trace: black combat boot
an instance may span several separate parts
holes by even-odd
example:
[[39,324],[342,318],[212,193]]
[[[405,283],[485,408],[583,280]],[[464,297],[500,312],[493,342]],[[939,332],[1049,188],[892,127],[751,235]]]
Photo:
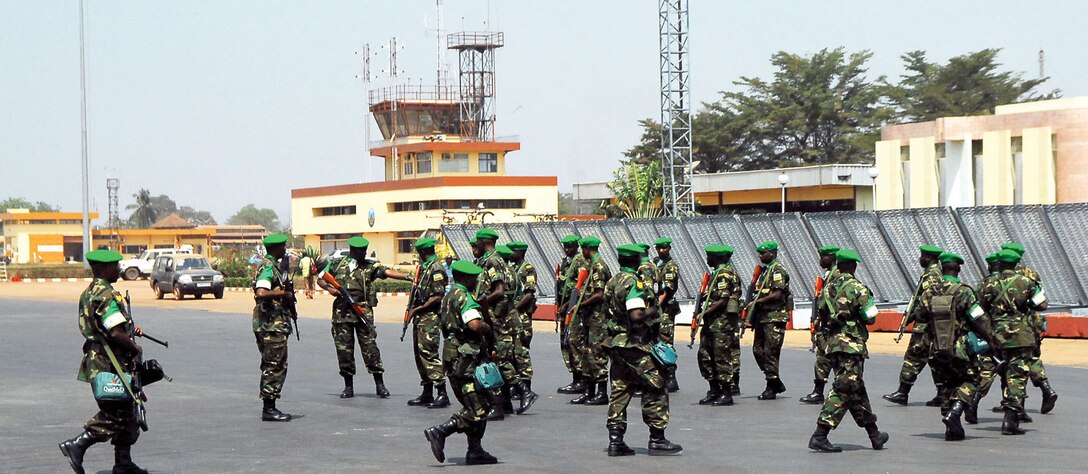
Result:
[[112,470],[112,474],[146,474],[149,472],[141,468],[132,461],[131,456],[131,445],[115,445],[115,464]]
[[823,393],[825,382],[817,380],[814,383],[814,388],[813,392],[800,398],[798,402],[809,404],[822,404],[825,400]]
[[450,401],[446,389],[446,384],[441,382],[437,386],[437,395],[432,402],[427,405],[428,408],[435,409],[445,408],[450,406]]
[[978,406],[981,400],[982,396],[981,392],[976,391],[972,398],[971,402],[965,410],[964,413],[964,420],[969,424],[977,424],[978,420]]
[[944,401],[948,395],[944,390],[939,389],[933,398],[925,403],[925,406],[930,407],[943,407]]
[[734,373],[732,380],[728,388],[730,395],[734,396],[738,396],[741,394],[739,386],[740,372],[739,368],[737,368]]
[[706,394],[706,396],[698,401],[698,404],[703,405],[708,405],[719,397],[720,397],[723,391],[719,383],[714,381],[710,381],[709,384],[710,388]]
[[597,383],[596,394],[589,399],[585,401],[585,405],[599,406],[600,405],[607,405],[609,402],[607,385],[607,381],[601,381]]
[[1022,406],[1018,414],[1018,419],[1020,423],[1032,423],[1033,419],[1029,416],[1024,407]]
[[897,390],[890,394],[883,395],[882,398],[890,402],[905,406],[908,404],[909,393],[913,385],[903,383],[901,382]]
[[435,401],[433,394],[433,383],[428,381],[423,384],[422,393],[417,397],[407,401],[407,406],[428,406]]
[[657,455],[673,455],[681,453],[682,449],[681,445],[673,443],[666,439],[664,435],[664,429],[652,428],[651,426],[648,446],[648,454],[652,456]]
[[502,421],[505,419],[505,415],[501,407],[501,403],[496,403],[496,401],[493,401],[486,417],[487,421]]
[[831,429],[830,425],[821,423],[817,423],[817,428],[810,438],[808,446],[809,448],[820,452],[837,453],[842,451],[842,448],[833,444],[827,439],[827,435],[830,433]]
[[679,391],[678,381],[676,377],[676,366],[672,366],[669,370],[667,381],[667,393],[674,393]]
[[584,393],[588,386],[586,379],[578,374],[573,374],[573,381],[569,384],[567,386],[561,387],[557,390],[557,393],[568,394],[579,394]]
[[342,398],[354,398],[353,383],[353,376],[349,375],[343,376],[345,382],[345,386],[342,392],[339,397]]
[[1020,423],[1018,413],[1016,410],[1010,409],[1006,409],[1001,428],[1001,433],[1004,435],[1022,435],[1026,432],[1018,427]]
[[733,398],[728,391],[722,391],[720,395],[709,403],[712,406],[732,406],[734,403]]
[[481,443],[482,442],[483,430],[468,436],[468,447],[465,460],[467,465],[476,465],[495,464],[499,461],[493,456],[482,448]]
[[82,465],[84,456],[87,449],[94,444],[102,441],[102,440],[94,438],[90,432],[84,431],[75,437],[58,445],[63,455],[67,457],[72,468],[76,473],[81,474],[85,472]]
[[518,415],[524,414],[538,399],[539,397],[536,393],[531,391],[531,390],[526,382],[521,382],[516,388],[520,396],[520,404],[516,411]]
[[764,391],[756,398],[759,400],[775,400],[777,392],[776,387],[772,380],[768,379],[766,382],[766,387]]
[[500,390],[499,400],[501,401],[502,410],[504,415],[513,414],[515,413],[511,399],[512,388],[510,384],[506,382]]
[[438,462],[445,462],[444,447],[446,438],[457,431],[455,419],[451,418],[444,423],[430,427],[424,431],[425,437],[430,444],[432,452]]
[[608,456],[612,457],[621,456],[627,456],[634,455],[635,451],[628,446],[624,441],[624,430],[619,428],[612,428],[608,430],[609,432],[609,443],[607,451]]
[[570,401],[571,404],[585,404],[588,399],[594,398],[596,391],[596,384],[588,383],[585,390],[581,394],[581,395],[575,398]]
[[1053,410],[1058,396],[1056,392],[1051,387],[1049,380],[1043,380],[1038,385],[1043,394],[1043,399],[1040,411],[1041,414],[1046,414]]
[[383,378],[383,374],[379,373],[373,374],[375,384],[375,388],[377,397],[382,398],[390,398],[390,393],[385,387]]
[[275,399],[265,399],[263,402],[262,421],[277,422],[287,422],[292,419],[291,415],[283,413],[277,409]]
[[965,439],[965,431],[960,421],[960,417],[969,406],[960,400],[954,400],[947,414],[941,419],[946,426],[945,441],[957,441]]
[[864,427],[870,439],[872,448],[875,450],[882,450],[884,446],[888,441],[890,437],[887,433],[879,431],[875,423],[870,423]]

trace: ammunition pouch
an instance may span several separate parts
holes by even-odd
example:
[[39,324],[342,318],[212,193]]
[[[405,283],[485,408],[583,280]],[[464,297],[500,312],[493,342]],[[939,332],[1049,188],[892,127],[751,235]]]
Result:
[[952,308],[953,300],[953,294],[933,296],[930,301],[931,315],[931,325],[934,336],[934,343],[933,347],[936,356],[951,356],[954,352],[954,346],[956,338],[956,323]]
[[735,298],[730,298],[726,304],[725,309],[725,314],[736,314],[740,313],[741,309],[739,300]]

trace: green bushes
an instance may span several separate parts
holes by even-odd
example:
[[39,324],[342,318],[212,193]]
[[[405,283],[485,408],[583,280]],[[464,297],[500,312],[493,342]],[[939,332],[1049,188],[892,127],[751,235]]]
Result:
[[248,277],[225,277],[224,279],[226,287],[239,288],[247,288],[252,287],[253,282],[252,278]]
[[17,276],[21,278],[90,278],[91,274],[89,269],[84,269],[82,264],[14,264],[7,267],[9,278]]

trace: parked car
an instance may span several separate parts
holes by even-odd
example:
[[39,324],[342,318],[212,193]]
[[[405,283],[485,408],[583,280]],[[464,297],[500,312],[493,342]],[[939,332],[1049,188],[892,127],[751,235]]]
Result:
[[223,274],[213,268],[204,256],[190,254],[159,255],[150,274],[151,286],[157,299],[161,299],[166,292],[172,292],[176,300],[182,300],[185,295],[193,295],[199,299],[205,294],[212,294],[217,299],[222,299],[224,292],[225,283]]
[[122,277],[126,280],[135,280],[139,278],[145,278],[149,277],[156,260],[159,256],[179,254],[193,254],[193,247],[190,245],[184,245],[178,248],[147,249],[138,258],[122,260],[119,264],[122,270]]

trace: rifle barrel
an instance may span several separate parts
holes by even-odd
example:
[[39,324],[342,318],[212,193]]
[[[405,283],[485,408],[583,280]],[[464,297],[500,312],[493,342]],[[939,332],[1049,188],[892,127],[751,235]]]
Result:
[[169,347],[169,345],[168,341],[164,341],[154,337],[145,333],[139,335],[151,341],[163,346],[167,348]]

